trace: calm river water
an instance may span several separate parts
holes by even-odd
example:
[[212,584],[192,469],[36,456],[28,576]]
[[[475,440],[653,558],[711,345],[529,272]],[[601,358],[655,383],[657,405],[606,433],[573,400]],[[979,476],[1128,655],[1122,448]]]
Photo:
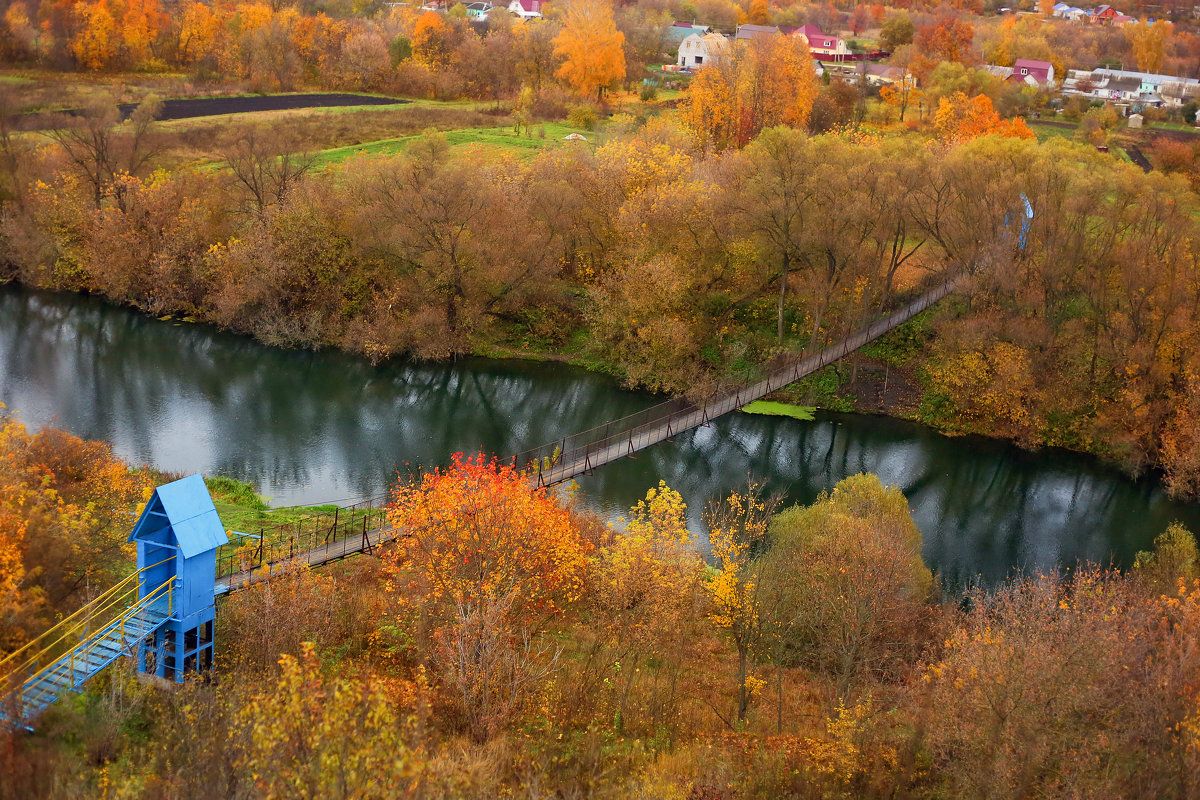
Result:
[[[471,359],[439,364],[401,362],[375,367],[345,354],[277,350],[202,326],[160,321],[89,298],[32,292],[0,287],[0,400],[31,426],[57,425],[85,437],[108,440],[122,458],[172,471],[227,474],[256,483],[275,504],[314,503],[377,494],[399,467],[444,462],[453,451],[512,453],[652,404],[656,398],[623,390],[608,378],[556,364]],[[1172,502],[1153,479],[1134,481],[1088,457],[1057,451],[1027,452],[1001,442],[976,437],[948,438],[917,424],[866,415],[820,414],[815,422],[737,414],[580,479],[584,502],[615,517],[661,478],[686,496],[697,531],[702,505],[755,476],[793,502],[807,502],[848,474],[870,470],[905,491],[924,537],[926,559],[950,584],[995,583],[1012,574],[1073,565],[1084,559],[1124,566],[1174,519],[1200,531],[1200,505]]]

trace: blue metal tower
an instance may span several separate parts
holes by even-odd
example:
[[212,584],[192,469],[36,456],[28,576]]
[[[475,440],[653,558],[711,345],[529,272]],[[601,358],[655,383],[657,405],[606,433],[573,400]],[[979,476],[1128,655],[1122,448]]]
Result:
[[130,534],[129,541],[137,543],[137,561],[141,574],[138,596],[145,597],[169,581],[173,581],[172,600],[167,619],[139,643],[137,655],[138,670],[175,682],[183,682],[186,674],[210,670],[214,662],[215,586],[214,582],[216,550],[227,542],[227,536],[201,475],[193,475],[157,488]]

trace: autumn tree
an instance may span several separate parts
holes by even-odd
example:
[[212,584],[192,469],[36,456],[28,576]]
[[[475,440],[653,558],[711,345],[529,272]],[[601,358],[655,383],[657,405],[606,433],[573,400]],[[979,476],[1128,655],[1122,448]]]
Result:
[[21,423],[0,409],[0,588],[0,652],[8,652],[116,582],[132,568],[132,555],[126,542],[130,517],[148,497],[148,476],[130,471],[104,443],[83,440],[52,427],[31,435]]
[[76,60],[87,69],[96,70],[108,67],[116,60],[119,43],[119,34],[116,21],[107,0],[91,0],[91,2],[81,2],[75,7],[79,18],[79,28],[70,45],[71,51]]
[[693,79],[684,116],[686,123],[702,146],[718,149],[745,145],[767,127],[786,125],[802,128],[806,125],[818,92],[811,56],[801,39],[775,34],[737,43],[713,65],[701,68]]
[[609,714],[618,730],[655,730],[677,716],[681,695],[679,680],[686,665],[684,655],[701,635],[696,629],[703,612],[702,576],[705,568],[687,526],[686,505],[680,495],[661,482],[640,499],[596,551],[589,595],[592,617],[603,651],[588,657],[606,666],[596,676],[612,687]]
[[528,184],[518,179],[521,167],[510,162],[489,163],[452,157],[444,137],[433,135],[413,144],[402,158],[368,166],[355,181],[362,234],[356,242],[393,267],[400,280],[393,300],[398,309],[409,309],[409,323],[400,334],[417,350],[432,355],[467,351],[473,333],[536,302],[560,268],[560,238],[543,217],[555,208],[551,198],[545,204],[532,202]]
[[1033,139],[1034,135],[1022,118],[1004,120],[996,111],[990,99],[984,94],[969,98],[964,94],[956,92],[953,96],[940,98],[934,117],[934,127],[940,139],[950,142],[958,142],[986,135],[995,135],[1016,138]]
[[452,30],[441,14],[434,11],[426,11],[418,17],[413,27],[411,41],[414,58],[421,63],[432,69],[442,68],[448,63],[453,46]]
[[1200,556],[1195,535],[1181,524],[1173,522],[1165,532],[1155,538],[1152,550],[1138,552],[1134,562],[1134,572],[1137,579],[1151,589],[1168,595],[1173,594],[1181,582],[1187,586],[1200,577]]
[[761,25],[768,25],[770,12],[767,0],[750,0],[749,9],[747,16],[747,21],[752,24]]
[[1195,719],[1194,684],[1198,672],[1195,659],[1179,661],[1182,653],[1196,653],[1198,591],[1191,588],[1173,597],[1147,601],[1121,576],[1082,569],[1068,579],[1045,576],[1003,587],[990,596],[978,592],[920,678],[918,714],[925,721],[924,740],[944,788],[952,795],[1003,796],[1024,792],[1060,792],[1064,787],[1089,796],[1145,796],[1183,798],[1196,792],[1200,752],[1188,740],[1189,719]]
[[901,11],[889,15],[884,19],[880,33],[880,47],[891,53],[901,46],[912,43],[915,32],[915,27],[912,19],[907,12]]
[[325,675],[313,644],[305,643],[298,654],[279,657],[279,675],[267,689],[250,692],[238,709],[233,727],[240,735],[228,744],[238,749],[238,768],[251,777],[256,791],[267,797],[332,797],[381,798],[413,790],[418,783],[422,764],[412,740],[416,738],[416,719],[397,708],[385,681],[371,677],[333,677]]
[[844,479],[811,506],[788,509],[772,520],[770,546],[759,567],[761,597],[773,599],[765,604],[775,657],[786,665],[800,665],[831,675],[843,696],[857,680],[896,678],[923,647],[928,625],[933,576],[922,559],[922,537],[911,517],[907,501],[897,488],[883,486],[876,476],[861,474]]
[[770,519],[778,505],[779,499],[764,497],[761,485],[750,483],[745,491],[733,492],[723,500],[713,502],[705,511],[705,520],[716,570],[708,585],[712,604],[711,623],[729,637],[737,653],[735,721],[744,724],[752,697],[763,683],[749,673],[750,659],[762,644],[763,624],[761,601],[762,583],[756,572],[754,555],[766,536]]
[[293,189],[313,167],[313,158],[309,154],[295,152],[289,142],[287,132],[282,130],[267,131],[259,128],[249,127],[240,130],[222,155],[239,187],[245,194],[250,207],[254,213],[261,214],[271,207],[281,205]]
[[1153,22],[1144,21],[1123,26],[1122,30],[1131,46],[1138,70],[1149,72],[1158,72],[1162,70],[1167,48],[1172,38],[1173,28],[1171,23],[1163,19],[1159,19]]
[[136,175],[144,170],[157,150],[153,126],[162,102],[152,95],[141,102],[125,123],[121,123],[121,112],[111,99],[97,99],[74,118],[65,120],[49,134],[62,150],[70,164],[89,187],[94,205],[99,208],[105,196],[114,185],[115,180],[121,173]]
[[972,47],[974,36],[974,28],[968,21],[952,14],[943,14],[916,28],[913,40],[914,49],[917,54],[910,63],[910,70],[922,80],[935,66],[942,62],[953,62],[963,64],[971,64],[975,59]]
[[612,7],[606,0],[590,1],[578,0],[567,7],[561,32],[554,38],[554,52],[563,61],[555,74],[583,96],[595,95],[602,102],[606,90],[625,78],[625,36],[616,26]]
[[521,712],[541,677],[542,645],[538,635],[580,597],[590,546],[579,534],[569,511],[543,489],[531,490],[523,473],[480,456],[463,457],[460,453],[449,468],[425,474],[419,482],[399,484],[388,512],[389,523],[407,533],[386,556],[395,594],[411,623],[431,637],[430,663],[453,695],[454,705],[473,738],[486,741]]

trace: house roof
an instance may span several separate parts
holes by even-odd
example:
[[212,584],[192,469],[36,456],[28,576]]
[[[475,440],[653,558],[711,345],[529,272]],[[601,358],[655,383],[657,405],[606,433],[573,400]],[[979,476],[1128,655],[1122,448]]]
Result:
[[168,526],[173,534],[173,544],[177,545],[185,559],[213,550],[227,542],[228,538],[202,477],[197,474],[157,487],[129,536],[128,541],[144,539]]
[[809,23],[799,27],[794,32],[805,35],[807,37],[826,37],[827,35],[817,25]]
[[1019,69],[1023,67],[1032,70],[1039,70],[1048,72],[1053,69],[1053,65],[1049,62],[1035,59],[1017,59],[1014,65],[1015,68]]
[[542,0],[512,0],[516,3],[519,4],[523,11],[530,13],[541,13]]
[[768,26],[760,25],[747,24],[738,26],[735,38],[741,40],[753,39],[773,35],[780,33],[780,29],[775,26]]
[[1140,91],[1142,83],[1140,79],[1131,77],[1114,77],[1109,79],[1103,88],[1111,91],[1132,92],[1136,92]]

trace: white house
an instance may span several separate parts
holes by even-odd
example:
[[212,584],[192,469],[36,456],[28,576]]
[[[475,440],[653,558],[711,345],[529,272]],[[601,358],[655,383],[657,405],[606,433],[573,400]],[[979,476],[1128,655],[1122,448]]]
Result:
[[1138,103],[1155,106],[1180,106],[1187,100],[1200,96],[1200,79],[1107,68],[1099,68],[1092,70],[1068,70],[1068,75],[1063,84],[1063,94],[1078,95],[1102,100]]
[[523,19],[532,19],[542,17],[542,8],[543,4],[542,0],[511,0],[506,10]]
[[1090,20],[1091,14],[1089,11],[1079,7],[1071,6],[1063,2],[1059,2],[1054,5],[1052,13],[1054,17],[1075,22],[1084,22]]
[[712,32],[704,34],[691,34],[680,43],[677,59],[677,64],[680,68],[689,69],[695,69],[717,62],[729,47],[729,40],[721,34]]

